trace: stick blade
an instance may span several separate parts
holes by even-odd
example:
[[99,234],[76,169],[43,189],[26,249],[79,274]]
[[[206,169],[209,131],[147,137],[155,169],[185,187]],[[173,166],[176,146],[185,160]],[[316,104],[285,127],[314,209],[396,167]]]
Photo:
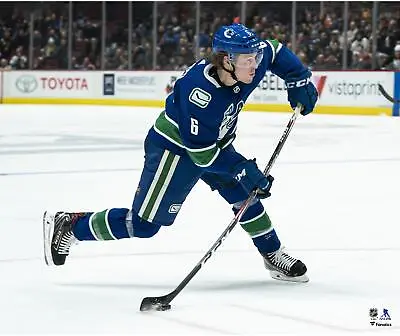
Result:
[[145,297],[142,301],[140,307],[140,311],[153,311],[151,310],[160,311],[165,311],[171,309],[171,305],[168,303],[170,302],[167,297],[168,296],[163,296],[161,297]]

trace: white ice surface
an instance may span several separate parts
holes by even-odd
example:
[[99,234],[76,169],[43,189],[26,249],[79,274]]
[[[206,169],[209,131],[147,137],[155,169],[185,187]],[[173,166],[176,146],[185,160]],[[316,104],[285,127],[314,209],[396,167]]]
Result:
[[[98,211],[112,207],[130,207],[143,164],[143,140],[159,109],[80,106],[0,106],[0,334],[58,334],[69,333],[201,335],[224,334],[297,335],[352,334],[400,334],[400,118],[311,115],[299,118],[271,173],[275,178],[271,198],[263,202],[287,251],[307,263],[310,282],[306,284],[281,283],[271,279],[251,241],[240,227],[236,227],[214,256],[173,302],[172,311],[141,313],[138,308],[143,297],[167,294],[181,281],[214,242],[232,218],[230,206],[200,182],[189,196],[173,226],[163,229],[152,239],[130,239],[112,242],[83,242],[73,248],[65,266],[56,269],[46,267],[43,262],[41,219],[44,210]],[[256,157],[260,168],[266,164],[290,117],[289,113],[245,113],[240,116],[236,149],[249,158]],[[369,309],[373,307],[390,310],[392,327],[370,327]]]

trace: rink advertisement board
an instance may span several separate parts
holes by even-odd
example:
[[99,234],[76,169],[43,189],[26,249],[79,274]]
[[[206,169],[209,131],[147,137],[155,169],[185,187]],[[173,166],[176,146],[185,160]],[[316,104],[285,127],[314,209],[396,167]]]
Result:
[[384,86],[392,96],[393,92],[393,73],[389,72],[362,72],[353,71],[349,72],[318,72],[313,75],[313,81],[319,92],[321,105],[346,106],[375,107],[391,108],[391,103],[385,99],[379,91],[378,83]]
[[3,90],[3,102],[7,102],[15,100],[18,102],[41,101],[41,103],[52,102],[57,102],[60,98],[64,99],[79,98],[77,99],[93,98],[101,94],[101,83],[96,80],[96,75],[87,71],[83,72],[79,71],[75,72],[61,71],[9,71],[3,73],[4,78],[3,81],[4,85]]
[[[392,96],[393,92],[393,72],[367,72],[347,71],[345,72],[314,72],[311,79],[319,92],[318,111],[325,113],[346,113],[346,108],[348,108],[348,113],[367,114],[386,114],[391,115],[391,103],[386,100],[381,94],[378,89],[378,84],[383,85]],[[283,80],[268,71],[258,86],[249,97],[248,103],[259,105],[282,105],[287,102],[287,92]],[[275,108],[278,110],[282,107],[278,106]]]
[[[153,107],[163,108],[166,96],[172,92],[175,82],[183,72],[176,71],[65,71],[7,71],[2,73],[2,103],[30,103],[119,105]],[[378,90],[378,84],[383,85],[390,95],[394,95],[394,72],[372,72],[364,71],[324,72],[314,71],[312,80],[319,93],[319,99],[316,109],[316,113],[380,115],[393,115],[393,105],[385,99]],[[250,96],[245,106],[245,110],[262,111],[279,111],[286,112],[290,111],[287,100],[287,92],[283,80],[273,74],[268,72]]]
[[159,99],[161,100],[165,99],[172,90],[174,83],[181,72],[176,72],[162,71],[158,72],[142,71],[120,71],[116,72],[104,72],[102,80],[104,87],[104,96],[114,99],[153,100]]

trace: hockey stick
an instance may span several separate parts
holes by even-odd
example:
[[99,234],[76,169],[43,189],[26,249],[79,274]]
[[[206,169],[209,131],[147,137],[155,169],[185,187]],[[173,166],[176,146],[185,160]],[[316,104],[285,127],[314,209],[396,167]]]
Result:
[[387,92],[380,83],[379,85],[378,83],[378,88],[382,95],[388,100],[393,103],[400,103],[400,100],[397,100],[390,96]]
[[[248,198],[242,205],[234,218],[223,232],[218,239],[207,252],[193,269],[173,291],[166,295],[158,297],[146,297],[141,301],[140,311],[156,310],[161,311],[169,310],[171,307],[170,303],[186,286],[202,267],[207,262],[237,224],[240,220],[242,216],[248,208],[250,204],[257,194],[257,191],[253,191]],[[302,107],[298,105],[295,110],[284,131],[264,171],[264,175],[268,175],[272,167],[289,135],[300,112]]]

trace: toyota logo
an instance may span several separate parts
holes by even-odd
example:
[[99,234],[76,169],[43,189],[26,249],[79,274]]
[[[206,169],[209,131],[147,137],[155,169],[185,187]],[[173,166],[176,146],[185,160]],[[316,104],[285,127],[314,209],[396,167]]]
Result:
[[31,93],[36,90],[37,86],[38,88],[38,83],[35,77],[34,76],[26,75],[22,75],[24,76],[20,76],[16,81],[16,88],[22,93]]

